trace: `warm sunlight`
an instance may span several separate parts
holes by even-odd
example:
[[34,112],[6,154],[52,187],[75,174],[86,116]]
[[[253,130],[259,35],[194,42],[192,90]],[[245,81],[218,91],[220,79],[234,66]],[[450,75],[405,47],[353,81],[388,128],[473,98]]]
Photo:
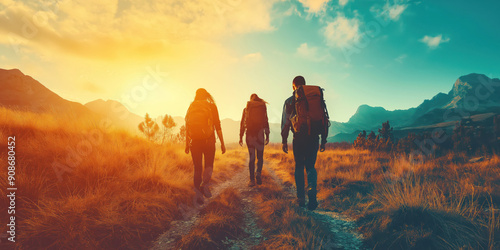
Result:
[[499,1],[323,0],[0,0],[0,163],[0,237],[0,249],[397,249],[500,249],[500,54]]

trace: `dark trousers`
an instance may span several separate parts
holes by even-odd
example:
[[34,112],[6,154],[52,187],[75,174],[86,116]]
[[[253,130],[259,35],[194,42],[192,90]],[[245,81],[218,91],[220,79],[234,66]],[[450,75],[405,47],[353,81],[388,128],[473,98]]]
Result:
[[[213,166],[215,154],[215,143],[211,140],[205,140],[197,141],[193,140],[191,146],[191,154],[194,166],[194,187],[199,189],[203,182],[203,186],[208,186],[210,182],[213,170]],[[203,168],[203,158],[205,167]]]
[[304,167],[307,173],[308,191],[309,202],[313,201],[312,200],[316,201],[317,183],[317,173],[315,168],[315,164],[319,147],[319,136],[313,136],[303,135],[295,134],[293,140],[293,151],[295,163],[295,178],[297,190],[297,197],[299,201],[305,201],[305,190]]
[[249,153],[249,162],[250,180],[255,180],[255,161],[257,155],[257,171],[258,175],[260,175],[262,170],[263,164],[263,156],[265,143],[264,140],[264,135],[263,132],[260,136],[260,134],[254,135],[251,134],[246,136],[246,142]]

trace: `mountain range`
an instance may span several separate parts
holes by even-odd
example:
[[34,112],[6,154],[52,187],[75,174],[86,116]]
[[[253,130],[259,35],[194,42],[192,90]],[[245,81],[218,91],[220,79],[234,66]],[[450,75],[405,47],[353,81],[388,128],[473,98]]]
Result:
[[347,123],[334,123],[330,130],[332,137],[328,140],[333,142],[346,141],[354,141],[358,133],[363,130],[376,132],[383,122],[388,121],[400,136],[404,136],[409,132],[417,132],[433,128],[438,128],[450,129],[455,125],[456,121],[466,118],[471,118],[476,121],[480,121],[491,117],[495,114],[500,114],[500,80],[497,78],[492,79],[482,74],[471,73],[458,78],[453,85],[452,89],[447,93],[439,93],[432,98],[425,100],[417,107],[404,110],[400,110],[388,111],[381,107],[373,107],[366,105],[361,105],[356,112]]
[[[410,109],[388,111],[382,107],[374,107],[367,105],[361,105],[350,119],[344,123],[331,121],[328,142],[334,142],[347,141],[352,142],[360,131],[364,130],[377,132],[383,122],[388,121],[395,130],[395,134],[403,136],[409,132],[421,131],[432,128],[440,127],[449,129],[453,127],[456,121],[466,117],[479,121],[483,119],[488,119],[495,114],[500,114],[500,79],[492,79],[482,74],[468,74],[458,78],[448,93],[439,93],[432,98],[424,101],[418,106]],[[124,105],[117,101],[100,99],[83,104],[66,100],[50,90],[38,81],[16,69],[6,70],[0,68],[0,106],[36,112],[73,113],[78,115],[104,118],[108,119],[116,126],[138,133],[137,126],[145,118],[129,111]],[[225,139],[229,143],[239,141],[239,121],[224,118],[221,122]],[[281,142],[280,133],[280,124],[270,123],[271,142]],[[178,129],[184,122],[183,117],[174,117]],[[161,116],[155,120],[161,123]]]

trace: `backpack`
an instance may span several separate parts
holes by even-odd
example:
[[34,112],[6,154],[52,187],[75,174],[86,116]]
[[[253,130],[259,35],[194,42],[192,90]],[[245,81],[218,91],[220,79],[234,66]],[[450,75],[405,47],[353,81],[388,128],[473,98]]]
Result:
[[258,131],[264,128],[265,124],[267,121],[267,116],[266,105],[264,102],[258,101],[249,101],[247,102],[246,111],[246,118],[245,122],[247,130],[248,131]]
[[187,131],[186,131],[190,138],[196,140],[207,139],[214,134],[214,130],[212,112],[210,105],[207,101],[196,100],[191,103],[189,108],[185,119]]
[[308,135],[312,134],[317,135],[327,130],[329,126],[329,117],[325,102],[324,101],[322,89],[318,86],[302,85],[294,91],[293,99],[294,111],[291,117],[292,126],[295,132],[301,132],[307,131]]

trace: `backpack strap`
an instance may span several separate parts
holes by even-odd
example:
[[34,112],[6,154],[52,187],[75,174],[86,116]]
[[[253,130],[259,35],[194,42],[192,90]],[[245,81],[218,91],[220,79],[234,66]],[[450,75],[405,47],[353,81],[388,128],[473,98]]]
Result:
[[326,117],[329,123],[329,115],[325,100],[324,99],[324,95],[323,93],[324,89],[320,87],[320,90],[322,102],[323,108],[324,108]]
[[325,90],[320,87],[320,90],[322,102],[323,108],[324,108],[325,116],[326,119],[324,128],[325,130],[325,135],[328,131],[328,129],[331,125],[329,117],[329,115],[325,100],[324,101],[324,96],[323,91]]

